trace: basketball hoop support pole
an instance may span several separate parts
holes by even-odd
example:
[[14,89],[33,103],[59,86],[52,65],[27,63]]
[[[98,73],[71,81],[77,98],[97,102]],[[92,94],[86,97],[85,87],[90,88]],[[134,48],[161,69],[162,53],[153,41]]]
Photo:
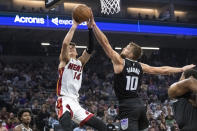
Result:
[[45,0],[45,8],[50,9],[55,8],[59,5],[63,3],[63,0]]

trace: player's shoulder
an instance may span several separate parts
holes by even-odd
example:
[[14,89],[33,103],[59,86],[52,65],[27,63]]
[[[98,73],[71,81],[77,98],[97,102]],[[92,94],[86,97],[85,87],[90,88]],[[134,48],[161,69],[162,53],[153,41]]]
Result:
[[58,70],[59,70],[65,67],[67,63],[63,61],[60,61],[58,68]]
[[21,131],[22,129],[21,124],[16,126],[15,125],[14,131]]
[[78,63],[82,64],[82,61],[78,58],[73,60],[76,61]]
[[179,106],[183,107],[188,104],[188,100],[187,100],[184,98],[178,98],[176,99],[175,99],[174,103],[171,103],[175,106]]
[[16,125],[15,128],[17,129],[21,128],[21,123],[20,125]]
[[76,60],[72,58],[71,58],[67,61],[60,61],[58,68],[59,69],[63,68],[64,67],[70,63],[71,62],[75,62]]

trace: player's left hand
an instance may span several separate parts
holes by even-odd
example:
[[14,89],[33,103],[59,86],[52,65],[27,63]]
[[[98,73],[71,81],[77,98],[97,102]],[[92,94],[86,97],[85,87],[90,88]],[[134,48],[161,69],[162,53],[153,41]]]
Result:
[[194,68],[196,65],[192,64],[188,65],[187,65],[183,67],[182,66],[183,72],[190,69]]
[[73,24],[73,25],[78,26],[80,24],[78,23],[73,19],[75,18],[72,18]]
[[92,27],[91,22],[90,24],[90,19],[88,22],[87,20],[87,25],[90,30]]
[[91,16],[89,20],[88,22],[87,20],[87,24],[88,28],[93,28],[93,26],[95,23],[93,13],[91,9]]

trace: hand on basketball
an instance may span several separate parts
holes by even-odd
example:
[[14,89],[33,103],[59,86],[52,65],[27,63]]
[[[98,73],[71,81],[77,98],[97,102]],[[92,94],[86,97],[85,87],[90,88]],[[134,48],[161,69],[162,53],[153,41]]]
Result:
[[187,65],[183,67],[182,66],[183,72],[190,69],[194,68],[196,65],[192,64],[188,65]]
[[91,16],[89,20],[88,22],[87,20],[87,24],[88,28],[93,28],[93,26],[95,23],[92,11],[90,8],[91,12]]
[[87,25],[89,29],[92,28],[93,28],[92,23],[89,21],[91,20],[87,21]]
[[73,24],[73,25],[78,26],[80,24],[78,23],[73,19],[72,18]]

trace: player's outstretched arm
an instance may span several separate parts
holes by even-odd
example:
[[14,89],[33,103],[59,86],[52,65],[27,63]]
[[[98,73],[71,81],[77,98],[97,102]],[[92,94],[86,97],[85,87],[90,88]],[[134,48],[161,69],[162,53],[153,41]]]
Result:
[[90,58],[92,53],[94,49],[94,43],[93,34],[92,27],[91,29],[88,25],[88,35],[89,39],[88,42],[88,46],[86,50],[84,50],[83,54],[78,58],[82,63],[83,66],[87,63]]
[[196,92],[197,94],[197,80],[195,78],[191,77],[190,78],[182,80],[171,85],[169,89],[168,90],[168,94],[170,98],[175,98],[179,96],[181,96],[188,92]]
[[108,39],[107,38],[103,32],[98,28],[94,20],[93,15],[92,16],[91,21],[94,34],[95,34],[96,38],[97,39],[99,43],[102,47],[107,55],[112,61],[114,65],[118,65],[123,64],[123,60],[119,54],[115,51],[114,51],[109,43]]
[[167,66],[157,67],[150,66],[146,64],[142,63],[140,63],[144,72],[145,73],[152,74],[156,74],[167,75],[175,73],[183,72],[187,70],[195,67],[197,65],[190,64],[192,65],[187,65],[181,68]]
[[70,58],[69,57],[68,51],[69,45],[73,37],[75,31],[78,25],[78,23],[73,20],[73,25],[72,26],[65,37],[62,44],[61,52],[59,58],[59,60],[67,63],[68,62]]

